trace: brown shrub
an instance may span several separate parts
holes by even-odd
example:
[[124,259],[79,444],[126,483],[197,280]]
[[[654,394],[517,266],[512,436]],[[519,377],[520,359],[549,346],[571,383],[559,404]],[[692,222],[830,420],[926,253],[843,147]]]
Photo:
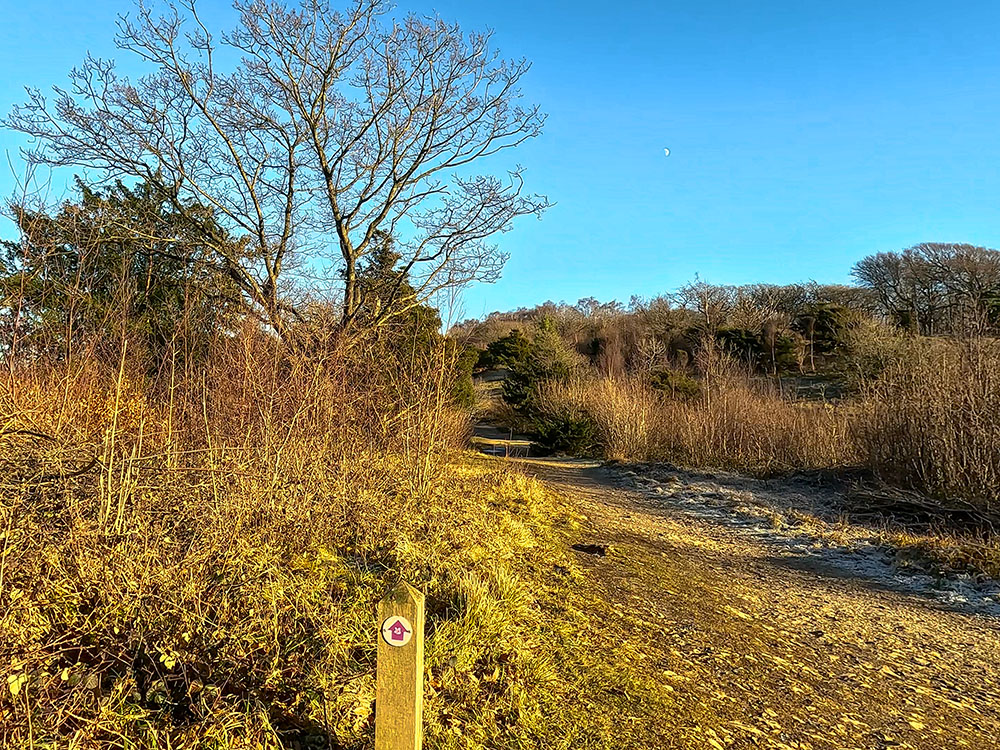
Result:
[[913,339],[901,357],[888,365],[880,376],[865,387],[853,427],[862,462],[891,483],[940,496],[958,497],[975,502],[986,512],[996,511],[1000,486],[1000,341],[983,339],[965,341]]

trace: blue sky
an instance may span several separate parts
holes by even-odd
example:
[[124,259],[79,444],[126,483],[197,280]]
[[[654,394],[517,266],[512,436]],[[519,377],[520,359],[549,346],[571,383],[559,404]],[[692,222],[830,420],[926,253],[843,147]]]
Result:
[[[904,247],[923,241],[960,241],[1000,248],[1000,20],[1000,4],[981,2],[616,2],[494,2],[406,0],[401,8],[437,12],[470,28],[493,27],[497,46],[508,56],[525,56],[535,63],[523,88],[550,115],[545,135],[521,149],[515,159],[527,168],[528,186],[557,202],[541,221],[527,218],[498,240],[512,256],[500,283],[470,289],[463,300],[467,317],[552,299],[572,301],[585,296],[622,300],[671,290],[695,276],[721,283],[849,280],[850,265],[867,253]],[[49,2],[42,13],[33,3],[0,0],[4,27],[0,58],[0,111],[23,99],[21,86],[58,84],[88,50],[100,56],[116,56],[112,41],[115,14],[129,9],[128,2]],[[210,21],[229,17],[227,2],[201,3]],[[0,170],[0,193],[9,194],[13,182],[6,161]],[[19,139],[0,131],[0,144],[15,157]]]

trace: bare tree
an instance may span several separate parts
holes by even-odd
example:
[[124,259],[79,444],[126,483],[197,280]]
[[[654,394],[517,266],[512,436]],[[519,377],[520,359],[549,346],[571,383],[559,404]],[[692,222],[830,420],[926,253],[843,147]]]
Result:
[[954,333],[982,333],[989,325],[989,307],[1000,290],[1000,251],[964,244],[924,243],[911,249],[926,269],[926,275],[934,279],[948,301],[947,308],[950,330]]
[[683,336],[685,332],[696,324],[696,313],[692,310],[674,305],[670,295],[661,295],[648,300],[633,297],[632,304],[633,313],[637,316],[641,327],[666,345],[669,352],[671,343]]
[[738,287],[734,290],[732,308],[729,312],[728,321],[730,325],[750,331],[759,332],[763,329],[765,322],[778,314],[778,302],[766,292],[771,288],[766,285],[758,285],[754,287]]
[[700,318],[699,323],[708,333],[712,334],[725,323],[733,308],[735,291],[733,287],[729,286],[712,285],[697,278],[697,275],[695,281],[687,283],[676,292],[675,297],[678,304],[697,313]]
[[[286,270],[294,257],[322,278],[339,271],[343,325],[374,326],[427,300],[437,291],[476,280],[495,280],[506,258],[488,238],[509,228],[517,216],[541,212],[549,203],[544,197],[522,193],[522,169],[516,166],[503,177],[475,174],[472,165],[540,134],[544,119],[537,106],[521,106],[519,83],[529,68],[527,61],[504,61],[491,46],[489,33],[467,34],[439,19],[413,16],[391,23],[383,0],[355,0],[339,13],[325,0],[305,0],[295,9],[262,0],[236,0],[240,22],[231,33],[215,36],[200,19],[193,0],[156,10],[140,2],[133,18],[120,17],[117,45],[152,67],[152,72],[133,82],[116,74],[113,62],[88,57],[50,101],[39,90],[28,90],[28,102],[12,111],[4,124],[37,140],[39,146],[25,155],[32,164],[91,168],[107,179],[137,179],[156,186],[181,214],[191,205],[208,206],[225,233],[242,238],[237,245],[207,236],[220,270],[233,279],[279,333],[299,311],[290,302]],[[358,279],[359,265],[390,236],[400,257],[398,298],[373,310]],[[220,60],[237,57],[235,65],[223,72]]]
[[866,257],[855,265],[853,273],[861,285],[874,293],[884,314],[916,332],[924,334],[981,332],[987,327],[1000,290],[1000,251],[965,244],[925,243],[898,252],[884,252]]

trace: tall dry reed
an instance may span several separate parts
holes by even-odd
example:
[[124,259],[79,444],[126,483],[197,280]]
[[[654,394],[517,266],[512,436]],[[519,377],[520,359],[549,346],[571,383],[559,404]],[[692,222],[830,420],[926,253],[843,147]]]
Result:
[[700,363],[704,369],[699,396],[686,399],[671,398],[639,377],[580,377],[567,384],[547,383],[539,390],[538,407],[542,419],[574,418],[590,420],[598,437],[594,449],[605,458],[634,461],[665,460],[693,466],[718,467],[766,474],[801,469],[860,467],[870,470],[889,483],[942,497],[960,498],[994,514],[1000,502],[1000,341],[990,339],[962,340],[921,338],[898,344],[878,375],[863,382],[861,393],[843,404],[797,400],[782,392],[772,379],[752,377],[735,362],[716,352]]
[[1000,497],[1000,342],[988,338],[963,341],[920,339],[912,341],[903,355],[865,388],[853,428],[863,463],[878,472],[888,482],[940,496],[956,497],[975,502],[987,511],[996,511]]
[[704,381],[698,397],[677,400],[651,387],[645,379],[635,376],[578,378],[567,384],[548,383],[540,389],[539,406],[544,419],[571,413],[585,415],[593,424],[598,435],[597,448],[604,458],[629,461],[670,461],[686,465],[734,469],[762,474],[847,465],[854,461],[849,425],[850,410],[829,405],[791,400],[769,381],[753,379],[734,364],[717,361]]

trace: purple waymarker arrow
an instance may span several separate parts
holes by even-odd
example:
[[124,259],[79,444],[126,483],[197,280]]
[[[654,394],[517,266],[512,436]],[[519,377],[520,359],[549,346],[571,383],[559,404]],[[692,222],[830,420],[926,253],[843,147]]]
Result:
[[409,632],[401,622],[398,620],[389,628],[392,640],[401,641],[405,639],[405,635]]

